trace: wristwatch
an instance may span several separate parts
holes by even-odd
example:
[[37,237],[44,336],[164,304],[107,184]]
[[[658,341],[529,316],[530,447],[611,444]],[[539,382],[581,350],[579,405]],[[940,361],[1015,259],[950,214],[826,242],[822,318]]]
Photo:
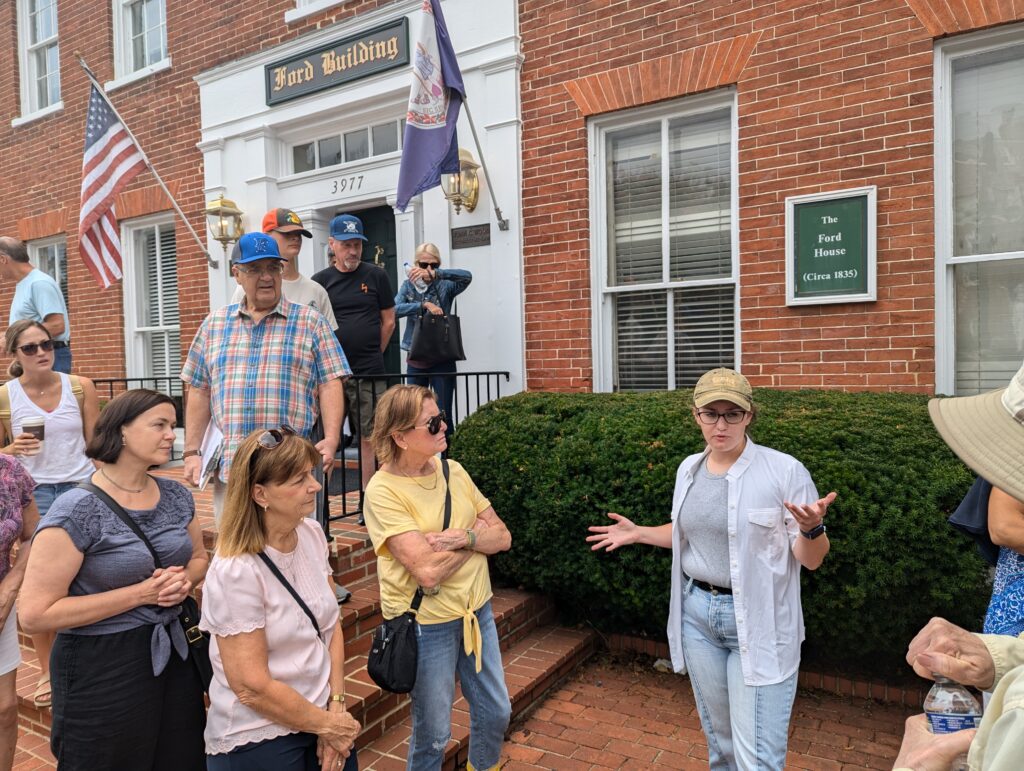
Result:
[[201,457],[201,450],[197,449],[191,450],[185,450],[182,455],[182,458],[185,459],[194,456]]
[[826,533],[826,525],[822,522],[817,526],[808,531],[801,531],[801,535],[809,540],[813,540]]
[[465,548],[471,551],[475,549],[475,547],[477,540],[477,535],[473,529],[466,529],[465,531],[468,543]]

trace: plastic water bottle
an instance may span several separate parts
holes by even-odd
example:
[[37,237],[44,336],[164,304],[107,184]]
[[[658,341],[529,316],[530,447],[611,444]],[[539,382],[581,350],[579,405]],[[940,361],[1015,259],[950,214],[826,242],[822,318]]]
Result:
[[[932,733],[939,734],[951,733],[961,730],[976,728],[981,718],[982,711],[978,702],[964,686],[940,675],[933,673],[934,683],[924,702],[924,710],[927,716],[929,727]],[[968,771],[967,754],[965,753],[956,758],[950,767],[951,771]]]
[[[427,284],[420,279],[413,280],[410,278],[411,281],[416,290],[421,293],[425,292],[427,288]],[[409,277],[413,267],[406,261],[403,265],[407,278]]]

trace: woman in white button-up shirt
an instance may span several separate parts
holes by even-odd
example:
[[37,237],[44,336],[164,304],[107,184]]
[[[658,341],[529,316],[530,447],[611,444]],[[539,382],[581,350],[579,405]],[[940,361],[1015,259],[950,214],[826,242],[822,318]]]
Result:
[[709,751],[709,768],[746,771],[784,768],[789,720],[796,689],[801,642],[804,638],[799,576],[800,566],[816,570],[830,549],[823,518],[836,493],[820,498],[807,470],[793,457],[756,444],[745,433],[755,414],[750,383],[737,371],[721,368],[705,373],[695,386],[693,415],[708,444],[704,452],[686,458],[678,469],[670,524],[644,528],[617,514],[609,513],[614,525],[590,527],[592,550],[610,550],[638,542],[673,549],[668,635],[674,670],[689,673]]

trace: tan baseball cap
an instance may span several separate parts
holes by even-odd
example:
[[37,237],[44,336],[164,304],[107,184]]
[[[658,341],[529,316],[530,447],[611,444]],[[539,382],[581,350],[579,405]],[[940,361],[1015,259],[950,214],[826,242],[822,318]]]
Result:
[[717,368],[707,372],[698,380],[693,392],[694,406],[700,408],[718,400],[728,401],[747,411],[752,409],[752,389],[747,379],[741,374],[733,369],[723,368]]
[[943,439],[962,461],[983,478],[1019,501],[1024,501],[1024,374],[1023,365],[1006,388],[974,396],[931,399],[928,405],[931,419]]

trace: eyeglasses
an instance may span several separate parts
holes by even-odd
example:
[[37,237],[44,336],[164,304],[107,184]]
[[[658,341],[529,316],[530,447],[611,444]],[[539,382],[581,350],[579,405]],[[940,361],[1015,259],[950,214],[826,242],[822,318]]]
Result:
[[439,267],[439,263],[429,262],[417,261],[416,265],[420,268],[423,269],[435,270]]
[[421,428],[426,428],[431,435],[437,435],[440,431],[442,423],[446,421],[447,417],[445,411],[442,410],[436,415],[430,418],[426,424],[421,426],[412,426],[409,430],[413,430]]
[[278,447],[284,440],[286,436],[297,436],[297,432],[291,427],[283,423],[279,429],[266,429],[257,439],[257,444],[262,448],[268,450],[272,450]]
[[18,350],[28,356],[36,355],[39,349],[41,349],[45,352],[52,352],[54,349],[54,344],[53,340],[46,340],[39,343],[31,343],[19,346],[18,345]]
[[717,424],[720,418],[724,418],[727,424],[737,424],[741,422],[748,413],[743,410],[732,410],[721,413],[711,410],[698,410],[697,415],[700,422],[706,425],[713,425]]
[[240,270],[248,275],[267,275],[273,277],[282,273],[284,269],[284,264],[280,262],[276,262],[262,267],[257,267],[237,266]]

